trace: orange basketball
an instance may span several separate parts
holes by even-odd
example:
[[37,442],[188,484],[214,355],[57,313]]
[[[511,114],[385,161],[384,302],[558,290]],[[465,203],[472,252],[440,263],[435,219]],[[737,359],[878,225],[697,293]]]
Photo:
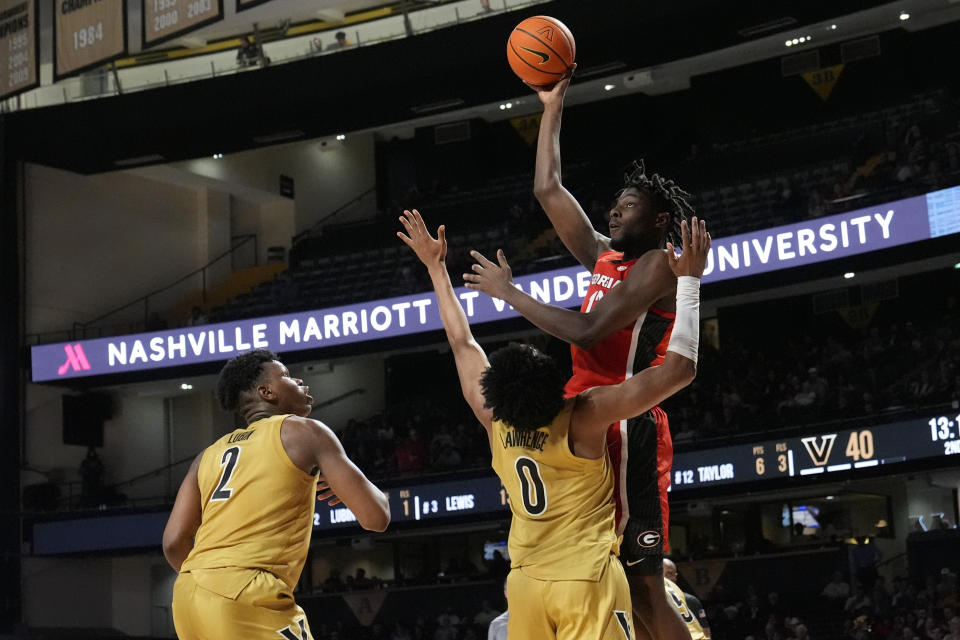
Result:
[[569,69],[575,59],[576,49],[574,38],[570,30],[559,20],[546,16],[536,16],[525,19],[517,25],[511,33],[507,45],[507,57],[511,68],[517,76],[527,83],[535,85],[551,85],[557,82]]

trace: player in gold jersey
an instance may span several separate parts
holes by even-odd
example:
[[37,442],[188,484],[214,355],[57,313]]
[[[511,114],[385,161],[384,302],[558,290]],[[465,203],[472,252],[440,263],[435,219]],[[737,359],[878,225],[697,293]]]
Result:
[[668,602],[677,613],[686,626],[692,640],[710,640],[710,630],[705,611],[702,605],[696,597],[682,591],[676,583],[678,575],[676,564],[668,558],[663,558],[664,584]]
[[326,425],[308,418],[314,402],[302,380],[294,378],[270,351],[258,350],[236,356],[225,365],[218,380],[217,395],[223,409],[241,415],[247,425],[221,438],[196,457],[185,476],[163,535],[163,550],[169,564],[180,573],[174,585],[173,614],[179,640],[312,639],[303,610],[295,603],[292,591],[299,579],[309,548],[316,498],[343,501],[365,530],[384,531],[390,520],[387,498],[348,458],[336,436]]
[[609,423],[644,412],[691,382],[695,374],[698,337],[699,283],[711,241],[703,223],[693,219],[693,233],[683,226],[683,253],[678,259],[670,245],[663,256],[678,277],[676,324],[664,362],[615,385],[594,387],[564,400],[564,374],[552,359],[527,345],[512,344],[487,356],[475,340],[447,275],[445,228],[440,225],[437,238],[432,237],[416,209],[399,218],[407,233],[397,232],[428,269],[436,293],[441,317],[453,352],[464,397],[487,432],[492,452],[492,465],[509,494],[513,518],[508,542],[512,569],[507,581],[511,601],[507,637],[525,640],[561,639],[580,640],[634,639],[629,586],[621,563],[615,558],[620,546],[615,527],[612,472],[604,440]]

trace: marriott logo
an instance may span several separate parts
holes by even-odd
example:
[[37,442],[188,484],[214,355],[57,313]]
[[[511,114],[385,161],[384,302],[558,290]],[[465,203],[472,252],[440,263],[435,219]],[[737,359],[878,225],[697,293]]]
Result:
[[91,367],[81,344],[78,343],[73,345],[69,344],[64,345],[64,350],[66,354],[66,361],[58,368],[58,375],[63,375],[69,371],[74,371],[76,372],[90,370]]

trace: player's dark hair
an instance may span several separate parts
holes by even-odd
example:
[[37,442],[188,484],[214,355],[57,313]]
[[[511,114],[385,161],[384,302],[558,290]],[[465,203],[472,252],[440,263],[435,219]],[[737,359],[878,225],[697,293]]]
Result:
[[644,161],[640,159],[633,162],[631,170],[625,174],[623,191],[633,187],[648,197],[658,212],[668,212],[671,216],[671,221],[665,238],[677,247],[682,243],[681,222],[690,218],[695,212],[690,202],[692,195],[683,189],[672,180],[655,173],[647,176]]
[[238,411],[241,393],[252,389],[262,373],[263,364],[279,359],[273,352],[263,349],[259,349],[236,356],[227,362],[222,369],[217,382],[216,395],[222,409],[232,413]]
[[531,431],[549,425],[563,407],[565,377],[553,358],[526,344],[511,343],[507,346],[490,353],[490,366],[481,376],[480,382],[486,407],[492,410],[494,419],[504,422],[521,431]]

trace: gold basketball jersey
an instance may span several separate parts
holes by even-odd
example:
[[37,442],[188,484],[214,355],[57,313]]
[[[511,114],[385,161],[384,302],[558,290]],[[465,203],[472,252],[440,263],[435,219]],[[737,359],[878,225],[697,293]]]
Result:
[[194,547],[183,564],[182,571],[224,568],[262,569],[273,573],[292,589],[299,579],[309,547],[316,497],[316,477],[305,473],[291,461],[281,442],[281,426],[287,415],[279,415],[259,420],[220,439],[204,451],[197,471],[202,503],[202,520],[196,535]]
[[667,578],[664,578],[664,583],[667,594],[667,598],[671,605],[678,613],[690,632],[691,640],[707,640],[705,633],[696,616],[687,603],[684,593],[677,585]]
[[552,423],[534,431],[519,431],[501,421],[494,421],[492,428],[492,466],[510,496],[510,507],[513,514],[508,544],[512,567],[521,569],[527,576],[542,580],[599,580],[611,554],[620,551],[615,531],[612,470],[607,455],[595,460],[576,457],[571,451],[568,435],[574,399],[568,401]]

